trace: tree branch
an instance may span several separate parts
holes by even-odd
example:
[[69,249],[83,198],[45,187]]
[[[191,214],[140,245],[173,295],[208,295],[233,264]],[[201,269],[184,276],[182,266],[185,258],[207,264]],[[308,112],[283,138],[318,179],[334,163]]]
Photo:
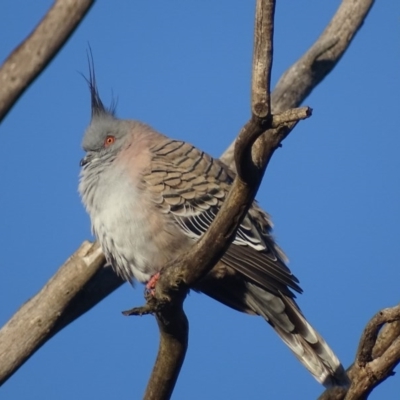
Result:
[[0,123],[8,112],[19,98],[29,86],[40,74],[63,46],[82,20],[94,2],[94,0],[57,0],[33,32],[13,51],[0,68]]
[[396,338],[400,336],[400,321],[393,321],[395,322],[388,323],[384,325],[380,332],[376,343],[373,349],[372,356],[373,359],[381,357],[393,342]]
[[[277,113],[299,106],[312,91],[331,71],[334,68],[348,48],[353,38],[362,25],[375,0],[343,0],[340,5],[336,13],[322,34],[307,52],[281,76],[271,96],[272,112]],[[234,169],[234,141],[221,156],[221,160]]]
[[351,372],[352,384],[346,395],[345,400],[354,400],[362,398],[367,398],[371,391],[384,380],[393,374],[393,370],[400,361],[400,336],[394,339],[381,356],[374,359],[372,355],[379,331],[384,324],[400,320],[400,305],[395,307],[382,310],[375,315],[368,323],[362,335],[354,364]]
[[393,371],[400,361],[400,304],[394,307],[382,310],[375,315],[367,324],[361,337],[357,353],[355,362],[347,371],[352,382],[348,391],[342,388],[335,388],[326,390],[318,399],[321,400],[351,400],[366,399],[375,387],[389,377],[393,375]]
[[171,397],[185,357],[188,343],[188,330],[189,328],[188,321],[182,307],[182,303],[165,308],[161,314],[155,313],[160,332],[160,341],[158,353],[151,377],[151,383],[148,384],[144,398],[145,400],[168,399]]
[[[69,323],[99,302],[108,293],[121,285],[122,281],[108,268],[99,269],[104,263],[104,257],[98,244],[93,245],[85,241],[74,255],[69,258],[38,294],[24,304],[3,327],[0,332],[0,385],[6,381],[26,360],[48,340]],[[106,284],[101,286],[86,284],[97,279],[104,279]]]

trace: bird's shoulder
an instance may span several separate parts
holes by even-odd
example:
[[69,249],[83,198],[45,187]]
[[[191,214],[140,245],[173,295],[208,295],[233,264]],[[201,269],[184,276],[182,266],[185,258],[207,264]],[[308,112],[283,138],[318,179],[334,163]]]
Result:
[[152,145],[150,149],[151,155],[151,161],[149,167],[142,177],[147,189],[154,194],[157,199],[174,211],[187,204],[191,204],[197,208],[214,206],[218,206],[225,197],[234,178],[234,174],[225,164],[187,142],[166,138]]

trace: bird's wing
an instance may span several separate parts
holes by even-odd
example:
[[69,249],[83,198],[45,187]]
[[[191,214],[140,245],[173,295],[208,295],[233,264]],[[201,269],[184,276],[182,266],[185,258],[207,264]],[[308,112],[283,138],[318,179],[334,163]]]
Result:
[[[225,198],[234,179],[234,173],[222,162],[213,158],[191,145],[181,141],[166,139],[152,146],[151,151],[153,155],[151,166],[143,178],[144,185],[152,194],[152,198],[164,213],[172,213],[179,228],[188,236],[194,239],[201,237],[209,227]],[[246,277],[250,281],[275,294],[282,293],[291,297],[295,296],[287,287],[301,293],[301,289],[296,278],[285,264],[285,256],[276,244],[271,234],[272,225],[269,216],[254,202],[239,228],[234,241],[223,257],[222,261]]]

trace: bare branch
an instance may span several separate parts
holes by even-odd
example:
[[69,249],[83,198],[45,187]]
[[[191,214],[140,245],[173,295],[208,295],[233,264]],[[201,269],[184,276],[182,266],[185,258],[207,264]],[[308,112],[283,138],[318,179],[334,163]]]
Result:
[[[336,13],[323,33],[309,50],[294,64],[283,74],[278,83],[271,96],[272,112],[277,113],[299,106],[311,92],[329,73],[334,68],[349,46],[353,38],[363,23],[375,0],[343,0],[340,5]],[[221,156],[221,160],[234,169],[234,141]]]
[[375,0],[344,0],[341,3],[335,15],[323,33],[309,50],[291,67],[282,75],[272,95],[274,112],[279,112],[299,105],[311,92],[329,73],[335,66],[348,48],[353,38],[363,23]]
[[363,366],[364,366],[373,359],[372,354],[376,340],[377,340],[378,334],[383,324],[400,320],[400,306],[396,307],[382,310],[375,315],[369,322],[364,330],[362,337],[361,337],[359,346],[356,357],[356,362]]
[[319,398],[319,400],[347,400],[366,399],[373,389],[383,381],[393,375],[393,371],[400,361],[400,331],[399,327],[400,315],[400,305],[395,307],[382,310],[375,315],[367,324],[361,337],[355,363],[347,370],[352,383],[348,391],[341,388],[335,388],[326,390]]
[[396,338],[400,337],[400,321],[393,321],[395,322],[388,323],[384,325],[380,332],[372,353],[372,358],[374,359],[382,356],[387,349],[388,349]]
[[344,400],[354,400],[362,398],[367,398],[370,393],[376,386],[388,377],[393,374],[393,370],[400,361],[400,337],[395,338],[382,355],[375,359],[372,358],[373,349],[379,332],[383,324],[400,320],[400,305],[395,307],[382,310],[375,315],[369,322],[366,327],[361,338],[355,361],[351,373],[352,384]]
[[271,115],[270,92],[270,83],[273,55],[273,33],[274,15],[275,5],[273,1],[269,4],[257,0],[256,7],[256,11],[254,35],[254,44],[252,74],[252,102],[251,106],[252,114],[260,118],[266,118]]
[[[107,294],[121,284],[121,280],[116,280],[114,274],[110,275],[110,269],[99,270],[104,264],[104,257],[98,245],[84,242],[75,254],[69,258],[39,293],[22,306],[0,331],[0,383],[4,383],[30,356],[55,334],[73,320],[96,304]],[[100,272],[102,279],[111,278],[102,286],[93,286],[87,283],[98,277]]]
[[0,123],[18,99],[33,81],[44,69],[62,47],[87,13],[95,0],[57,0],[39,24],[24,42],[13,51],[0,68]]
[[318,400],[343,400],[347,392],[347,388],[341,387],[335,386],[337,387],[332,387],[324,391],[321,396],[318,397]]
[[156,314],[156,317],[160,331],[160,341],[158,354],[152,374],[153,384],[147,386],[146,392],[144,398],[148,400],[165,399],[169,399],[171,396],[181,369],[186,353],[188,342],[188,321],[181,305],[177,307],[172,307],[164,311],[163,315]]

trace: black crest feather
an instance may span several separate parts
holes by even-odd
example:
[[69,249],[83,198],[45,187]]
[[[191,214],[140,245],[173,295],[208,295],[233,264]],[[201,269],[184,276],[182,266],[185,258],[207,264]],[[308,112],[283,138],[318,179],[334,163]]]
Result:
[[103,103],[100,97],[97,85],[95,73],[94,61],[91,47],[88,45],[87,55],[89,71],[89,78],[84,76],[84,79],[88,82],[91,98],[91,112],[92,118],[102,115],[106,115],[115,116],[116,102],[113,98],[110,107],[106,108]]

